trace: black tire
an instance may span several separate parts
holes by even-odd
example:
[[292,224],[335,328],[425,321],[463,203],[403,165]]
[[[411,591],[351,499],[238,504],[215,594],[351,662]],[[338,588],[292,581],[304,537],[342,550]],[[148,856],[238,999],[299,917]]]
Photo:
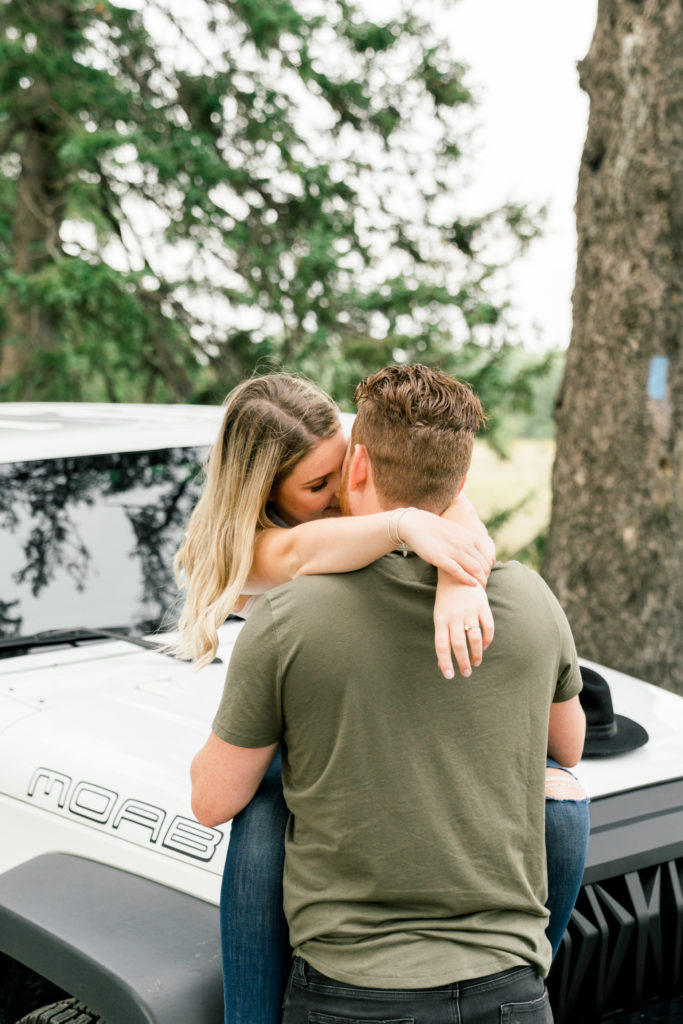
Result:
[[32,1011],[20,1019],[16,1024],[107,1024],[102,1018],[94,1013],[84,1004],[73,998],[69,998],[58,1002],[47,1005]]
[[69,994],[22,964],[5,954],[0,953],[0,1024],[12,1024],[36,1007],[40,1007],[68,998]]

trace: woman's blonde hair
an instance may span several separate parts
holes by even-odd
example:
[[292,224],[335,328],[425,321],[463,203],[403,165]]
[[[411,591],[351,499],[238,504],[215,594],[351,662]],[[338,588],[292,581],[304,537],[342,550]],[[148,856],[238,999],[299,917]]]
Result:
[[213,660],[218,646],[217,629],[225,620],[243,591],[253,563],[256,530],[273,525],[266,510],[272,492],[319,441],[332,436],[340,427],[338,412],[331,398],[310,381],[287,374],[275,373],[243,381],[227,395],[221,429],[207,461],[203,493],[189,520],[187,531],[174,560],[176,578],[186,591],[185,603],[178,624],[180,634],[170,650],[180,657],[194,660],[198,669]]

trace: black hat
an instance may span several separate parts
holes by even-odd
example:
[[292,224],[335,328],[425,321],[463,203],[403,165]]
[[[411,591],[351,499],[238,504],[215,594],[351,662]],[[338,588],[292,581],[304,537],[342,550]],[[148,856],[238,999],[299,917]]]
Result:
[[647,743],[649,737],[647,731],[636,722],[626,717],[614,714],[610,690],[607,681],[594,670],[581,665],[580,670],[583,681],[583,688],[579,696],[587,720],[586,737],[583,753],[584,757],[608,756],[624,753],[638,748]]

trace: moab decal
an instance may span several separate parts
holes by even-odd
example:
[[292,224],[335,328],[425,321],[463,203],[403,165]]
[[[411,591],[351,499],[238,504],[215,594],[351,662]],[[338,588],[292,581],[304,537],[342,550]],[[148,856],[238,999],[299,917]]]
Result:
[[79,819],[86,819],[97,825],[106,826],[123,838],[157,848],[161,847],[172,850],[187,857],[205,862],[210,861],[223,837],[222,831],[202,826],[194,819],[176,814],[166,826],[167,812],[162,808],[144,801],[129,797],[122,798],[116,791],[85,780],[74,781],[71,776],[57,770],[41,766],[35,770],[28,786],[27,795],[42,806],[47,806]]

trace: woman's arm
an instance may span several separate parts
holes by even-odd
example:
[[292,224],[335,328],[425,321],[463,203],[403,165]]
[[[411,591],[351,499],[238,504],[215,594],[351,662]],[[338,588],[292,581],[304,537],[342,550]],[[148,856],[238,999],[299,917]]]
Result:
[[569,767],[576,766],[582,755],[586,729],[586,719],[578,695],[564,702],[553,703],[550,708],[548,742],[548,755],[563,765]]
[[[390,510],[363,516],[331,518],[312,521],[289,529],[273,527],[260,531],[256,539],[254,558],[244,593],[252,594],[262,593],[275,586],[301,575],[347,572],[362,568],[396,548],[396,510]],[[467,527],[451,519],[452,505],[447,519],[420,509],[410,508],[403,512],[398,523],[399,537],[424,560],[449,573],[457,580],[470,586],[485,584],[492,562],[487,533],[476,535]]]

